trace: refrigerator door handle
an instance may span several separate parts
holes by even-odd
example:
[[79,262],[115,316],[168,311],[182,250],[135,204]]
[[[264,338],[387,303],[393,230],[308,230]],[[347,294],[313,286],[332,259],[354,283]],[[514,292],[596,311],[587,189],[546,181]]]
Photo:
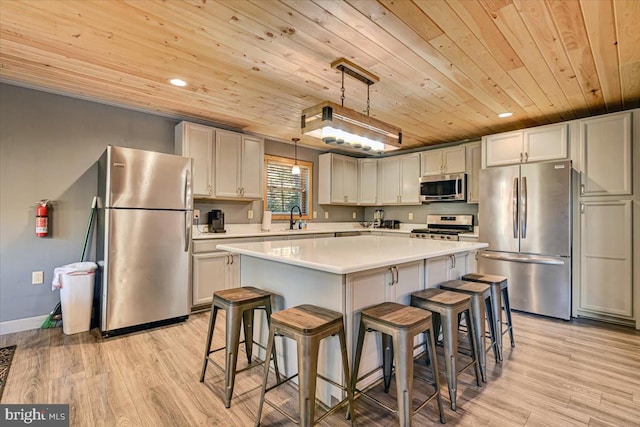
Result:
[[184,196],[185,198],[184,203],[185,209],[190,210],[194,209],[193,208],[192,203],[193,205],[192,189],[191,180],[191,171],[187,170],[185,174],[185,183]]
[[536,264],[553,265],[563,265],[566,263],[562,260],[557,258],[551,257],[531,255],[503,255],[499,254],[482,252],[480,256],[483,258],[494,260],[515,262]]
[[192,232],[191,227],[191,211],[185,211],[184,213],[185,225],[184,229],[185,233],[184,240],[185,245],[184,246],[184,252],[188,252],[189,250],[189,245],[190,237]]
[[514,178],[512,197],[512,213],[513,235],[514,239],[518,237],[518,177]]
[[528,207],[527,198],[527,178],[522,176],[521,200],[521,210],[520,214],[521,216],[520,220],[521,232],[521,238],[524,239],[526,238],[527,228],[527,212],[528,214],[527,205]]

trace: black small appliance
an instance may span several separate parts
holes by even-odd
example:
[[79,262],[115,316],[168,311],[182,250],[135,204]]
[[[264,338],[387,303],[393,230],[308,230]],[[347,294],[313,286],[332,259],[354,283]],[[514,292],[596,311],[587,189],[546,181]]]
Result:
[[208,214],[208,224],[209,232],[214,233],[223,233],[227,231],[224,228],[224,214],[222,210],[213,209]]

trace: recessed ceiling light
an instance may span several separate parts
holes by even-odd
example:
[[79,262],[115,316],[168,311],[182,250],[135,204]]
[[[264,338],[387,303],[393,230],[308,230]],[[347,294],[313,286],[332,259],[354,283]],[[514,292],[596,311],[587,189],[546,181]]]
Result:
[[172,84],[172,85],[180,87],[185,87],[187,84],[187,82],[181,79],[177,78],[173,78],[168,81]]
[[511,112],[505,112],[498,114],[498,117],[502,118],[506,118],[511,116],[514,114]]

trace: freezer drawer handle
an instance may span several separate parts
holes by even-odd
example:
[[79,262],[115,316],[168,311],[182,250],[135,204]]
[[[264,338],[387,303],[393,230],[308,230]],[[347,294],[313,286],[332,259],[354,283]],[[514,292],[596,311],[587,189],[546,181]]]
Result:
[[488,259],[495,260],[516,262],[537,264],[552,265],[563,265],[566,263],[563,261],[555,258],[539,256],[534,256],[500,255],[488,253],[482,253],[481,257]]

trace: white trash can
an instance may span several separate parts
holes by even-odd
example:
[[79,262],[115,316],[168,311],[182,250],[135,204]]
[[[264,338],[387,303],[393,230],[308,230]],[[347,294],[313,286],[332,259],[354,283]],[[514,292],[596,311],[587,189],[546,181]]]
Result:
[[63,329],[64,334],[69,335],[89,331],[90,327],[95,279],[95,272],[97,265],[92,262],[80,262],[56,268],[54,272],[53,288],[60,288],[60,293],[62,313]]

